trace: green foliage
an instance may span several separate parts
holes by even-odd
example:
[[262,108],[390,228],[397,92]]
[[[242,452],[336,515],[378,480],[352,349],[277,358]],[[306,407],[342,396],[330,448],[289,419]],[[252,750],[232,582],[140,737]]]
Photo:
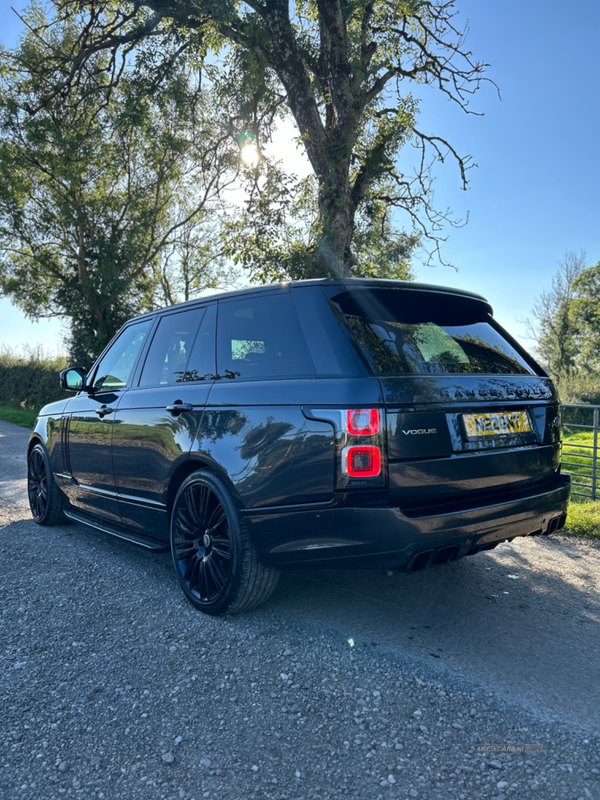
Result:
[[563,403],[577,403],[595,405],[600,405],[600,376],[597,371],[591,371],[581,370],[561,380],[559,387],[560,396]]
[[25,409],[0,402],[0,419],[4,420],[23,427],[31,429],[33,428],[37,417],[37,411],[35,410]]
[[538,352],[559,387],[574,373],[577,350],[577,332],[572,313],[572,305],[575,295],[575,280],[584,268],[585,254],[567,253],[559,265],[559,269],[553,277],[550,288],[543,290],[534,307],[533,313],[536,323],[530,323],[530,329],[538,344]]
[[569,506],[566,526],[560,533],[565,535],[569,535],[584,538],[600,540],[600,501],[590,501],[582,498],[574,497],[571,501]]
[[[293,279],[298,280],[316,277],[314,270],[315,254],[327,246],[321,227],[318,205],[318,182],[312,175],[300,182],[288,175],[276,164],[265,162],[260,166],[265,178],[263,186],[250,194],[245,209],[225,222],[223,233],[224,252],[233,262],[244,268],[253,280],[264,282]],[[356,276],[411,280],[413,276],[410,260],[419,239],[415,233],[409,234],[395,228],[391,219],[391,208],[381,200],[369,198],[356,214],[354,224],[352,263],[349,274]],[[336,277],[335,269],[328,269],[323,277]]]
[[45,357],[41,351],[31,351],[21,356],[16,355],[10,351],[5,349],[0,354],[0,402],[6,407],[34,410],[36,413],[44,404],[68,397],[61,390],[59,384],[59,372],[67,367],[67,360],[62,357]]
[[[151,39],[155,50],[188,52],[220,99],[220,119],[235,140],[244,131],[251,131],[264,158],[244,173],[250,189],[246,209],[224,238],[233,254],[232,236],[243,245],[237,257],[261,281],[283,276],[304,277],[367,274],[406,274],[406,258],[417,243],[429,242],[435,252],[448,216],[432,207],[431,165],[448,157],[456,162],[464,189],[470,157],[464,157],[440,135],[421,131],[417,125],[418,105],[412,89],[430,85],[466,111],[482,80],[484,68],[464,46],[464,31],[456,25],[454,0],[348,0],[299,0],[293,4],[230,0],[182,0],[174,5],[155,0],[139,4],[115,4],[110,0],[59,0],[62,19],[77,20],[82,33],[73,54],[66,59],[72,69],[68,87],[102,51],[112,53],[105,70],[112,84],[119,85],[118,63],[125,63],[134,48]],[[312,208],[303,207],[302,193],[287,164],[273,183],[273,167],[264,156],[264,148],[283,116],[292,117],[313,171]],[[301,220],[297,212],[310,211],[310,219]],[[401,167],[398,156],[409,153]]]
[[538,345],[538,354],[557,384],[562,401],[568,403],[584,402],[595,404],[600,403],[600,264],[587,267],[585,253],[566,253],[552,281],[550,288],[543,291],[537,300],[533,310],[534,321],[529,321],[529,330]]
[[[80,18],[48,19],[42,6],[33,4],[26,13],[29,28],[15,51],[0,50],[0,292],[8,296],[31,317],[60,316],[71,320],[71,359],[88,367],[126,319],[157,304],[179,301],[222,279],[223,258],[218,234],[204,240],[205,229],[217,224],[218,189],[235,175],[238,149],[214,125],[210,94],[198,96],[194,74],[178,53],[176,38],[161,49],[150,39],[131,56],[116,87],[110,79],[111,56],[101,51],[88,60],[68,93],[64,89],[71,73],[69,58],[80,36]],[[197,254],[191,253],[191,243],[204,238]]]
[[392,218],[392,208],[381,198],[368,196],[356,217],[353,241],[355,272],[363,277],[376,277],[403,280],[412,280],[414,276],[410,263],[413,252],[420,242],[419,235],[415,232],[409,234],[395,227]]
[[597,373],[600,369],[600,263],[584,269],[574,282],[575,298],[572,305],[571,314],[579,333],[579,355],[583,369]]

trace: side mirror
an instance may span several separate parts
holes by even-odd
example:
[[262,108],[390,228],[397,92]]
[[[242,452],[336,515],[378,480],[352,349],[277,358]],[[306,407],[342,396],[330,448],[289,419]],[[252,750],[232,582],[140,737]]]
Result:
[[80,367],[72,367],[62,371],[60,374],[60,384],[62,391],[67,391],[78,392],[84,390],[85,386],[86,370]]

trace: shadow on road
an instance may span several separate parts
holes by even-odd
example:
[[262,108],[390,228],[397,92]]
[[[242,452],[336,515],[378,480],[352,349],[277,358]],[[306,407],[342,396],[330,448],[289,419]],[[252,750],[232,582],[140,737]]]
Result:
[[370,571],[314,571],[283,574],[277,594],[271,602],[282,612],[337,632],[343,642],[353,638],[355,645],[405,660],[418,655],[440,669],[450,668],[493,688],[517,695],[551,716],[568,717],[597,729],[600,689],[596,676],[600,655],[600,548],[565,539],[538,539],[503,545],[493,552],[486,553],[416,575]]
[[[595,676],[600,658],[600,548],[564,539],[518,541],[462,561],[415,575],[366,570],[299,571],[283,573],[277,591],[266,608],[269,617],[282,617],[313,634],[320,630],[336,637],[342,647],[370,648],[370,653],[404,661],[424,659],[432,669],[447,670],[522,700],[554,718],[567,718],[597,730],[600,686]],[[59,564],[61,548],[74,548],[78,569],[84,572],[90,564],[107,561],[122,574],[122,605],[147,602],[143,597],[128,597],[132,585],[126,576],[136,573],[135,585],[148,585],[148,601],[179,593],[169,554],[155,554],[80,525],[72,524],[42,531],[47,555],[47,580],[52,580],[53,561]],[[26,519],[9,524],[0,531],[0,556],[9,560],[19,542],[29,541],[34,523]],[[69,576],[63,574],[60,579],[68,596]],[[253,616],[265,613],[259,608]]]
[[[539,537],[502,545],[496,550],[415,575],[367,570],[300,571],[283,573],[278,589],[266,608],[244,616],[259,620],[283,619],[306,631],[325,630],[339,640],[340,647],[359,647],[403,661],[423,659],[434,669],[447,670],[520,698],[547,714],[580,722],[598,730],[600,641],[600,547],[560,537]],[[20,519],[24,513],[24,450],[29,432],[6,423],[0,426],[0,496],[13,501],[4,504],[5,527],[0,528],[0,559],[4,560],[3,580],[22,583],[24,593],[43,593],[43,585],[59,582],[59,593],[80,592],[81,576],[92,565],[119,572],[119,604],[160,603],[162,598],[180,596],[169,554],[154,554],[80,525],[41,530],[30,519]],[[77,564],[78,576],[71,575],[60,566],[67,562]],[[62,549],[68,547],[72,558],[62,558]],[[223,624],[236,624],[234,617]]]

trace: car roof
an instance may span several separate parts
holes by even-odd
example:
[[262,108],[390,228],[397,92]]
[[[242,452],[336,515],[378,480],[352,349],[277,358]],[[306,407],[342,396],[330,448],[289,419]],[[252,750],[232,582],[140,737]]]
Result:
[[353,278],[316,279],[292,281],[250,287],[232,291],[216,293],[152,311],[131,319],[140,320],[153,316],[158,313],[181,310],[206,302],[245,296],[262,293],[275,293],[283,289],[287,290],[291,287],[297,288],[322,285],[327,286],[338,286],[345,291],[357,288],[379,288],[398,289],[446,294],[473,299],[486,304],[491,309],[487,300],[481,295],[465,290],[450,287],[407,281],[378,278]]

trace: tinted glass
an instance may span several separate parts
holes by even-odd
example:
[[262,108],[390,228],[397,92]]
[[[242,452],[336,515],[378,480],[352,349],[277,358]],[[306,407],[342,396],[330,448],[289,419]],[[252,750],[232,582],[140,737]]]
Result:
[[330,307],[321,286],[299,286],[292,289],[291,295],[294,301],[302,331],[309,348],[311,357],[319,376],[361,376],[365,374],[365,367],[339,325],[332,319]]
[[206,312],[202,320],[185,373],[181,378],[181,382],[215,380],[215,333],[217,304],[213,303],[207,307]]
[[339,320],[347,327],[358,349],[376,374],[436,374],[451,373],[508,374],[535,374],[527,362],[504,337],[487,312],[485,305],[469,299],[406,291],[383,290],[371,291],[345,293],[331,300]]
[[113,390],[125,388],[131,375],[132,370],[152,322],[152,320],[147,320],[129,326],[121,333],[100,361],[96,369],[93,384],[95,390]]
[[246,298],[230,302],[221,302],[219,306],[217,344],[217,367],[219,375],[226,377],[258,378],[312,375],[315,370],[304,339],[290,294],[285,294]]
[[186,369],[199,324],[205,312],[205,308],[197,308],[164,316],[160,321],[148,352],[140,380],[140,386],[149,386],[168,385],[180,382],[184,379]]

